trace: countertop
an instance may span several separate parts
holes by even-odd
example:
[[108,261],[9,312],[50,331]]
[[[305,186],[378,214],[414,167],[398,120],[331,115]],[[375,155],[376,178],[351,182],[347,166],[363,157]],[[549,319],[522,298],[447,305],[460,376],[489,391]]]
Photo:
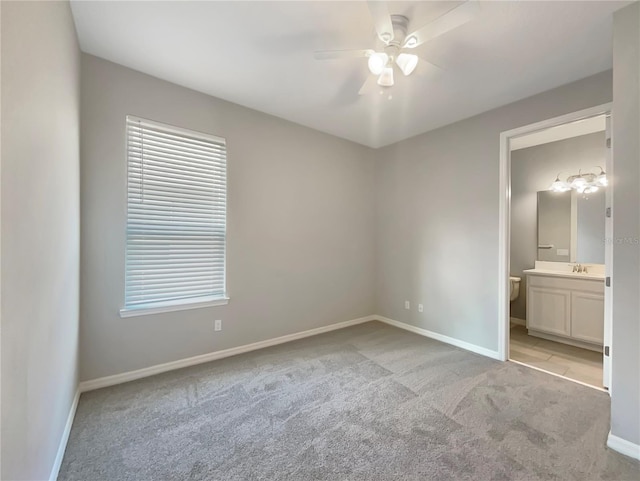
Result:
[[532,275],[551,276],[569,278],[576,279],[595,280],[604,281],[605,277],[604,274],[598,273],[581,273],[566,271],[546,269],[535,268],[533,269],[524,270],[522,274],[528,275]]

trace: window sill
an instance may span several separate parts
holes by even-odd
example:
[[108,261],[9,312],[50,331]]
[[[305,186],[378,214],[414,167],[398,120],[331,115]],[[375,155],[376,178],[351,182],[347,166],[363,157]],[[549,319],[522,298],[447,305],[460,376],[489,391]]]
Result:
[[139,316],[186,310],[226,305],[230,302],[228,297],[222,298],[214,298],[207,300],[195,302],[173,303],[162,306],[133,308],[122,308],[119,312],[121,318],[135,317]]

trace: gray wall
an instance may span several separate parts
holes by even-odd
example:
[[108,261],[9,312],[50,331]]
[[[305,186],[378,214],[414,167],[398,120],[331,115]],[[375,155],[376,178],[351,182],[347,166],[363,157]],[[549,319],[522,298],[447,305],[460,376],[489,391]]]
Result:
[[1,317],[2,321],[2,479],[48,479],[77,387],[78,326],[79,222],[79,78],[80,55],[69,5],[61,2],[2,2],[2,85],[1,89],[2,143],[1,227],[2,287]]
[[[599,74],[386,147],[377,151],[377,226],[376,241],[377,277],[377,312],[382,315],[496,351],[498,346],[498,263],[499,186],[499,134],[503,131],[611,101],[612,97],[611,71]],[[414,306],[421,301],[425,307],[423,313],[418,313]],[[404,300],[412,301],[412,310],[404,310]]]
[[614,354],[612,370],[612,397],[611,434],[640,445],[640,244],[640,191],[638,187],[640,180],[640,4],[636,3],[614,13],[614,69],[613,90],[614,94],[613,119],[614,190],[613,194],[614,254],[612,278],[613,294],[613,329],[612,350]]
[[[522,277],[522,282],[519,297],[511,305],[511,316],[526,320],[526,278],[522,275],[523,270],[533,268],[537,253],[537,192],[547,190],[561,170],[564,178],[580,169],[585,169],[600,165],[604,168],[605,158],[605,132],[600,132],[513,151],[511,155],[511,238],[510,271],[512,275]],[[601,242],[602,256],[604,256],[604,246]],[[603,230],[605,217],[601,217]],[[560,260],[558,259],[538,259],[542,260]]]
[[[370,149],[183,88],[85,54],[82,58],[82,209],[81,380],[89,380],[271,338],[373,314],[374,310],[374,168]],[[124,242],[126,193],[125,116],[129,114],[226,137],[228,148],[228,291],[231,301],[225,306],[121,319],[117,313],[123,302],[124,280]],[[223,331],[216,332],[212,329],[215,318],[223,320]]]

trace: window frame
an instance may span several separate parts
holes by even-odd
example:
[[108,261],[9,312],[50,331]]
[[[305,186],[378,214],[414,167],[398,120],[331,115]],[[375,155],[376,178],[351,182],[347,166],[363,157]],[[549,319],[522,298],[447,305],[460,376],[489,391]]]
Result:
[[[119,309],[120,318],[125,318],[210,307],[220,306],[228,304],[230,299],[227,292],[227,251],[228,199],[228,180],[227,143],[225,138],[202,132],[132,115],[126,115],[124,139],[125,151],[125,174],[126,180],[125,184],[124,253],[123,271],[125,275],[123,281],[124,286],[123,293],[123,307]],[[126,277],[127,269],[127,263],[129,211],[129,125],[130,121],[137,121],[152,124],[178,135],[182,134],[188,137],[225,144],[225,191],[224,230],[224,252],[222,268],[223,282],[223,295],[206,296],[153,302],[132,307],[126,305],[127,285]]]

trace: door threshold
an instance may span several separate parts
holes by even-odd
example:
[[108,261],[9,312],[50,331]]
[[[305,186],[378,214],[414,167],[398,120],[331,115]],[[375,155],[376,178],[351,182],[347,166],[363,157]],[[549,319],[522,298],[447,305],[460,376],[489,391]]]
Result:
[[527,364],[526,363],[509,358],[508,361],[517,364],[542,372],[576,383],[602,392],[609,393],[608,389],[596,386],[562,375],[534,366]]

